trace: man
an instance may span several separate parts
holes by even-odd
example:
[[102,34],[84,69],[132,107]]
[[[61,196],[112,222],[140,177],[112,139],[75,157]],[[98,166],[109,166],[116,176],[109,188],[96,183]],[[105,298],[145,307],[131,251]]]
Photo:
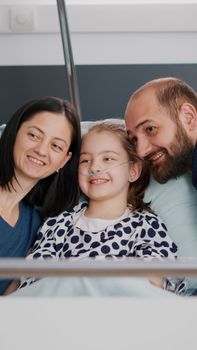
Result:
[[197,190],[197,95],[193,89],[183,81],[170,77],[153,80],[140,87],[131,97],[126,108],[125,117],[126,126],[131,140],[135,145],[137,153],[141,158],[146,160],[150,165],[152,174],[157,181],[161,183],[167,182],[170,178],[174,178],[185,173],[189,170],[192,170],[192,182]]
[[[129,101],[125,113],[125,121],[129,136],[136,149],[138,155],[149,163],[153,175],[156,180],[161,183],[166,183],[169,179],[177,177],[192,169],[192,182],[197,190],[197,96],[193,89],[183,81],[170,77],[153,80],[147,83],[134,92]],[[189,294],[197,295],[197,281],[192,279],[185,281],[172,278],[171,283],[173,288],[174,284],[178,289],[184,282]],[[162,279],[153,279],[152,282],[158,286],[162,285]]]

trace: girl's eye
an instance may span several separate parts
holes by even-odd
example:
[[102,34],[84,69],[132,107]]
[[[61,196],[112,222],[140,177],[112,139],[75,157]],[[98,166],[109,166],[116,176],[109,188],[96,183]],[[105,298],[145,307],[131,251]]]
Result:
[[86,164],[90,161],[87,159],[81,159],[79,163],[82,164]]
[[115,159],[112,157],[105,157],[104,160],[107,161],[111,161]]

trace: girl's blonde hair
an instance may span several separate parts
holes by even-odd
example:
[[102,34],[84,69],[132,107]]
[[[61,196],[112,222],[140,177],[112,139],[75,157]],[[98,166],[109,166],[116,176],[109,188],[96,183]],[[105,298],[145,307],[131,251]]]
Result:
[[83,140],[90,132],[95,131],[99,133],[105,131],[110,132],[118,136],[125,151],[127,152],[129,161],[134,162],[140,162],[142,165],[142,169],[140,177],[134,182],[130,183],[128,191],[127,202],[129,207],[133,210],[141,210],[145,209],[150,211],[148,204],[143,201],[144,192],[149,183],[150,175],[149,169],[146,163],[139,158],[136,154],[135,150],[129,139],[125,126],[124,121],[117,120],[117,122],[113,122],[109,121],[101,121],[97,122],[89,128],[88,132],[83,136]]

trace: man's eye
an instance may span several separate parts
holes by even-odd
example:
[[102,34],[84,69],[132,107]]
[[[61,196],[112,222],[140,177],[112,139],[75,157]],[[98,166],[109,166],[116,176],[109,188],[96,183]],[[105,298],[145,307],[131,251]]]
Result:
[[130,139],[131,144],[134,146],[136,146],[137,142],[137,138],[135,137],[134,137]]
[[150,126],[146,128],[146,132],[148,135],[154,133],[156,131],[156,127],[152,126]]

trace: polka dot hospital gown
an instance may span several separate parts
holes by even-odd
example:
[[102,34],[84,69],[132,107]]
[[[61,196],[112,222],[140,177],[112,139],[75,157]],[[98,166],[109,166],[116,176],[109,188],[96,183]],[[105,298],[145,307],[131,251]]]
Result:
[[[59,216],[47,219],[38,233],[36,241],[32,252],[27,259],[44,259],[48,258],[63,259],[67,258],[78,259],[91,257],[97,259],[103,257],[107,257],[120,258],[124,256],[131,257],[138,257],[149,261],[154,258],[162,259],[163,258],[168,258],[172,259],[176,257],[177,247],[168,235],[166,227],[156,214],[145,211],[130,211],[128,208],[121,218],[114,220],[105,220],[88,218],[83,215],[87,206],[87,202],[82,202],[74,208],[73,212],[62,212]],[[21,280],[21,287],[32,283],[33,278]]]

